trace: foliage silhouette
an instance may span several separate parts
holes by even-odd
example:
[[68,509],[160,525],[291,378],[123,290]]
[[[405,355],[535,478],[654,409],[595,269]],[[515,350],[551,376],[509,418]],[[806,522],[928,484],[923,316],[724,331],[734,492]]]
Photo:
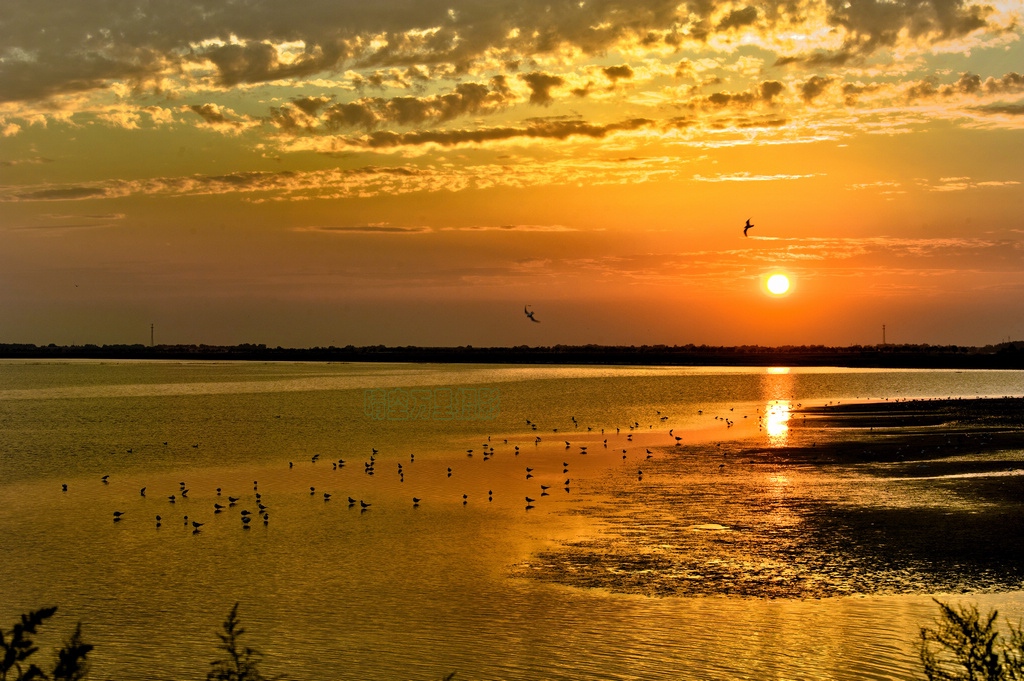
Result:
[[[217,647],[227,654],[225,659],[221,659],[211,662],[212,669],[207,673],[207,681],[268,681],[259,668],[261,653],[249,647],[240,645],[239,639],[245,632],[238,617],[238,605],[236,601],[223,625],[224,633],[217,634],[222,643]],[[282,677],[272,677],[276,679]]]
[[[86,657],[95,647],[83,642],[80,622],[74,632],[57,653],[51,677],[35,664],[26,661],[39,650],[32,639],[43,622],[56,612],[57,606],[22,614],[20,623],[15,624],[10,632],[0,631],[0,681],[31,681],[51,678],[55,681],[82,681],[88,673]],[[240,639],[245,632],[238,616],[238,602],[235,603],[223,624],[223,632],[216,633],[221,643],[217,647],[227,655],[210,663],[212,668],[207,674],[207,681],[272,681],[283,676],[266,677],[260,669],[261,655],[257,650],[241,644]],[[449,673],[442,681],[453,681],[456,673]]]
[[[57,607],[50,607],[22,614],[20,623],[14,625],[10,632],[0,631],[0,651],[2,655],[0,662],[0,681],[28,681],[48,678],[46,673],[34,663],[28,662],[28,658],[38,652],[38,648],[33,642],[31,636],[36,635],[38,628],[57,611]],[[79,623],[73,635],[57,653],[57,659],[52,672],[53,679],[63,681],[80,681],[87,673],[86,655],[93,649],[92,645],[84,643],[81,637],[81,624]]]
[[982,617],[975,605],[953,606],[934,599],[941,611],[935,627],[922,627],[920,631],[920,656],[928,681],[1024,681],[1024,627],[1007,622],[1010,632],[1009,641],[1005,641],[995,627],[998,612],[994,610]]

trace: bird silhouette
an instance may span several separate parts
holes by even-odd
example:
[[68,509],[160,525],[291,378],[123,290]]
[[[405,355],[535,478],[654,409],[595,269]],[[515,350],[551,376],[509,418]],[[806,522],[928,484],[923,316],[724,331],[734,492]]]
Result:
[[751,224],[750,219],[748,218],[745,225],[743,230],[745,238],[747,235],[747,231],[755,225]]
[[536,323],[540,323],[540,320],[535,319],[534,315],[535,313],[528,310],[528,305],[524,307],[524,312],[531,321]]

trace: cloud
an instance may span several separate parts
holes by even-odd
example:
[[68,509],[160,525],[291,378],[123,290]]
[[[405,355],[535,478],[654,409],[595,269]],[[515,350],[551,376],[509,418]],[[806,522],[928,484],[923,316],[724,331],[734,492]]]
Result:
[[991,180],[985,181],[976,181],[969,177],[945,177],[939,179],[938,183],[934,183],[926,180],[919,180],[918,185],[925,190],[935,192],[947,192],[962,191],[984,187],[1011,187],[1020,185],[1019,181],[1010,180],[1004,181]]
[[13,195],[16,201],[48,201],[79,200],[93,198],[102,198],[108,196],[108,191],[101,187],[70,186],[35,190],[24,192],[18,192]]
[[385,223],[354,226],[317,226],[292,228],[294,232],[309,232],[333,234],[421,234],[433,232],[431,228],[423,226],[415,227],[406,227],[392,226]]
[[204,122],[209,127],[225,133],[234,134],[241,132],[245,128],[256,126],[260,124],[246,116],[241,116],[230,109],[213,103],[183,106],[182,111],[191,112],[199,116]]
[[386,131],[373,132],[360,138],[345,138],[343,146],[351,148],[384,149],[432,144],[444,147],[521,139],[549,139],[562,140],[579,136],[600,139],[617,132],[629,131],[652,126],[655,121],[645,118],[638,118],[602,125],[596,125],[577,120],[539,121],[523,127],[499,127],[447,130],[430,130],[401,133]]
[[785,89],[785,85],[778,81],[765,81],[761,83],[760,88],[761,100],[771,103],[774,97],[782,93]]
[[634,75],[634,70],[627,64],[606,67],[602,69],[602,73],[614,84],[621,79],[632,79]]
[[30,158],[11,160],[6,160],[0,161],[0,166],[5,167],[12,167],[22,165],[31,165],[49,163],[51,163],[55,160],[45,157],[35,157]]
[[758,17],[758,12],[756,8],[752,6],[748,6],[741,9],[732,11],[721,20],[716,27],[718,31],[726,31],[730,29],[737,28],[750,25],[756,22]]
[[801,95],[804,101],[809,103],[822,94],[829,85],[833,83],[835,79],[831,77],[824,77],[815,75],[810,78],[800,86]]
[[1024,116],[1024,103],[1016,104],[995,104],[972,108],[972,110],[983,114],[992,115]]
[[1019,29],[1018,10],[963,0],[864,0],[852,3],[817,0],[763,0],[726,7],[706,0],[615,0],[557,3],[538,0],[495,0],[482,5],[474,0],[425,0],[396,7],[393,2],[339,3],[333,0],[308,0],[299,6],[241,0],[182,0],[173,4],[149,3],[144,11],[126,12],[116,3],[75,2],[62,4],[59,12],[40,11],[37,2],[7,2],[0,32],[0,102],[38,101],[127,84],[134,92],[194,91],[196,87],[225,89],[278,81],[296,82],[351,71],[366,84],[393,82],[405,88],[446,74],[450,77],[529,65],[534,69],[532,103],[548,103],[552,88],[540,77],[560,78],[542,66],[610,54],[676,54],[689,48],[725,49],[743,28],[746,40],[783,56],[790,45],[815,44],[822,46],[806,55],[794,50],[776,62],[781,65],[840,66],[852,57],[863,59],[882,49],[924,52],[944,44],[962,48],[990,44]]
[[31,225],[23,225],[8,227],[5,231],[17,231],[34,232],[50,234],[55,234],[63,232],[68,232],[106,228],[114,226],[114,223],[69,223],[65,224]]
[[327,42],[317,45],[317,49],[303,53],[289,61],[283,61],[277,46],[266,40],[250,40],[240,44],[223,45],[201,52],[201,57],[213,63],[218,71],[218,83],[223,86],[231,86],[240,84],[299,78],[312,75],[336,66],[347,55],[338,42]]
[[786,174],[764,175],[757,175],[745,172],[740,173],[724,174],[708,177],[701,175],[694,175],[692,179],[696,181],[705,182],[758,182],[784,180],[804,179],[822,175],[821,173],[803,174],[798,175]]
[[562,225],[501,225],[499,226],[472,226],[452,228],[442,228],[442,231],[493,232],[491,231],[508,232],[573,232],[582,231],[577,228],[570,227]]
[[646,159],[567,159],[559,161],[534,162],[528,159],[510,163],[503,160],[493,163],[476,164],[462,171],[454,169],[447,163],[425,164],[421,167],[399,166],[365,166],[351,169],[333,168],[315,171],[241,172],[222,175],[202,175],[163,177],[131,181],[113,180],[94,182],[87,185],[45,185],[33,187],[0,187],[0,203],[65,200],[97,200],[135,196],[149,200],[161,197],[236,195],[241,200],[254,203],[400,195],[416,192],[455,192],[473,188],[568,185],[586,182],[592,185],[630,185],[671,178],[686,179],[683,163],[676,157]]
[[428,122],[445,122],[462,116],[495,113],[505,108],[516,100],[503,77],[494,77],[489,86],[479,83],[459,83],[452,92],[426,97],[361,98],[353,102],[328,105],[322,100],[303,100],[301,107],[298,102],[271,110],[271,120],[277,127],[287,130],[302,126],[310,130],[321,123],[325,128],[360,127],[369,129],[385,124],[405,126],[418,125]]
[[845,63],[851,54],[868,55],[881,48],[890,48],[903,44],[923,43],[933,45],[964,37],[978,30],[990,28],[986,18],[994,12],[991,6],[967,3],[963,0],[868,0],[861,2],[829,3],[829,23],[843,31],[843,48],[830,55],[820,53],[817,59],[809,58],[804,61],[813,65],[829,63],[828,59],[836,59],[838,64]]
[[851,52],[842,50],[834,53],[829,53],[817,52],[799,56],[787,56],[777,58],[773,65],[778,66],[799,65],[813,67],[839,67],[844,65],[855,57]]
[[[66,26],[57,26],[49,34],[41,24],[29,30],[38,31],[39,37],[48,36],[52,42],[39,44],[30,50],[20,50],[21,58],[0,58],[0,102],[37,101],[57,96],[105,88],[115,81],[132,83],[139,87],[157,80],[168,67],[169,59],[157,49],[127,45],[109,46],[101,50],[87,49],[80,51],[60,42],[59,35],[62,31],[77,33]],[[22,44],[28,36],[12,35],[5,31],[0,31],[0,45],[6,46],[9,56],[12,47]],[[6,22],[7,31],[23,23],[24,16],[18,16],[17,7],[5,6]],[[22,11],[33,12],[41,19],[43,14],[54,15],[34,8]],[[76,36],[75,42],[80,43],[85,36]],[[78,14],[74,9],[69,14]]]
[[529,100],[531,104],[548,105],[553,99],[550,93],[551,89],[565,84],[565,80],[561,77],[539,72],[534,72],[527,74],[522,74],[518,77],[529,86],[531,93]]

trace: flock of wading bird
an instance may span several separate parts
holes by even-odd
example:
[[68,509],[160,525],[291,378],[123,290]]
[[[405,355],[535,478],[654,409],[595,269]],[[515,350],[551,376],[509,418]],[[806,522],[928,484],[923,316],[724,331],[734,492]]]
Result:
[[[248,529],[254,521],[269,525],[270,511],[259,490],[258,481],[253,481],[253,494],[252,498],[224,494],[222,488],[216,487],[216,500],[211,510],[215,516],[235,508],[240,504],[255,504],[256,512],[244,507],[238,511],[242,529]],[[471,458],[476,454],[481,454],[484,462],[499,454],[488,435],[488,441],[482,444],[481,449],[466,449],[466,455]],[[188,500],[189,488],[183,480],[175,492],[163,497],[169,506]],[[548,496],[555,484],[538,484],[539,491],[534,491],[537,497],[525,496],[525,509],[529,511],[540,498]],[[363,475],[374,476],[377,471],[379,450],[372,448],[369,458],[363,462]],[[625,441],[631,444],[635,433],[646,431],[654,432],[655,424],[649,424],[646,429],[637,422],[629,423]],[[373,503],[347,496],[348,509],[359,507],[361,514],[371,508]],[[193,533],[199,533],[206,523],[184,515],[183,522],[185,529],[191,527]],[[575,446],[560,433],[566,452],[576,447],[579,455],[586,455],[591,444]],[[318,492],[315,486],[309,486],[309,497],[320,497],[327,503],[335,496],[333,492],[322,491]],[[404,482],[406,467],[415,464],[415,454],[410,454],[408,464],[397,463],[398,482]],[[609,449],[609,437],[587,440],[604,449]],[[330,462],[333,471],[342,470],[350,463],[343,459]],[[714,416],[715,420],[723,423],[726,428],[731,428],[735,423],[729,416]],[[125,511],[117,510],[112,513],[113,522],[118,523],[129,514]],[[683,438],[675,434],[674,429],[669,429],[670,444],[680,445]],[[566,477],[559,485],[567,494],[571,491],[572,477]],[[525,480],[533,479],[535,467],[524,466]],[[654,453],[649,447],[645,447],[641,456],[643,460],[653,459]],[[155,514],[155,528],[163,526],[165,514]],[[562,464],[561,475],[569,475],[570,462],[566,459]],[[513,444],[510,453],[518,458],[521,448],[519,444]],[[413,508],[418,508],[423,499],[414,495],[411,500]],[[621,460],[627,461],[630,454],[628,448],[621,448]],[[531,444],[538,448],[543,441],[541,435],[536,435]],[[309,462],[314,465],[321,461],[321,454],[314,454]],[[538,426],[533,420],[526,420],[526,424],[534,431],[538,431]],[[644,470],[638,466],[636,476],[638,481],[643,481]],[[574,415],[571,419],[575,433],[579,431],[579,424]],[[100,479],[103,485],[110,484],[111,475],[105,475]],[[462,505],[469,505],[469,494],[462,493]],[[139,489],[139,497],[147,498],[147,486]],[[494,500],[494,490],[488,490],[488,503]],[[446,477],[451,478],[454,470],[449,466],[446,471]],[[661,423],[669,419],[657,411]],[[503,438],[501,447],[509,445],[508,438]],[[585,432],[593,432],[595,427],[587,426]],[[622,429],[617,427],[614,432],[620,437]],[[68,492],[68,484],[62,484],[63,492]],[[559,434],[559,428],[553,428],[552,433]],[[294,462],[288,462],[289,469],[294,468]],[[605,435],[605,429],[601,428],[598,433]],[[545,478],[552,483],[551,474]],[[703,410],[698,410],[698,415],[703,415]],[[758,421],[763,418],[759,411]]]

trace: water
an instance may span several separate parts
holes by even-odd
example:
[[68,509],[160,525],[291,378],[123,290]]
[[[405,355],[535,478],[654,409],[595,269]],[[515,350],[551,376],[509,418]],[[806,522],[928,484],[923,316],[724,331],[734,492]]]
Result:
[[[359,364],[0,361],[0,623],[8,628],[22,611],[58,604],[42,650],[64,638],[79,620],[94,650],[92,679],[202,679],[215,651],[215,631],[237,601],[248,644],[264,652],[266,670],[296,679],[438,679],[451,671],[466,679],[904,679],[916,677],[916,634],[936,613],[928,593],[835,598],[652,597],[537,578],[549,553],[600,539],[630,523],[639,528],[626,547],[638,555],[655,555],[666,531],[702,550],[727,536],[747,540],[759,532],[736,521],[740,500],[780,493],[787,484],[827,496],[846,483],[820,474],[791,472],[786,480],[742,473],[721,484],[709,468],[669,474],[677,436],[684,447],[758,436],[757,417],[770,411],[765,446],[785,444],[792,407],[838,400],[1020,394],[1024,389],[1020,372],[992,372]],[[494,418],[389,420],[366,414],[366,390],[490,390],[499,405]],[[1016,618],[1024,612],[1021,591],[971,596],[970,600]],[[635,491],[641,483],[652,497],[674,496],[673,518],[656,517]],[[727,563],[760,569],[756,557],[731,550]],[[257,517],[257,491],[269,519]],[[214,512],[231,495],[239,504]],[[240,510],[255,517],[244,530]],[[611,579],[643,578],[643,570]]]

